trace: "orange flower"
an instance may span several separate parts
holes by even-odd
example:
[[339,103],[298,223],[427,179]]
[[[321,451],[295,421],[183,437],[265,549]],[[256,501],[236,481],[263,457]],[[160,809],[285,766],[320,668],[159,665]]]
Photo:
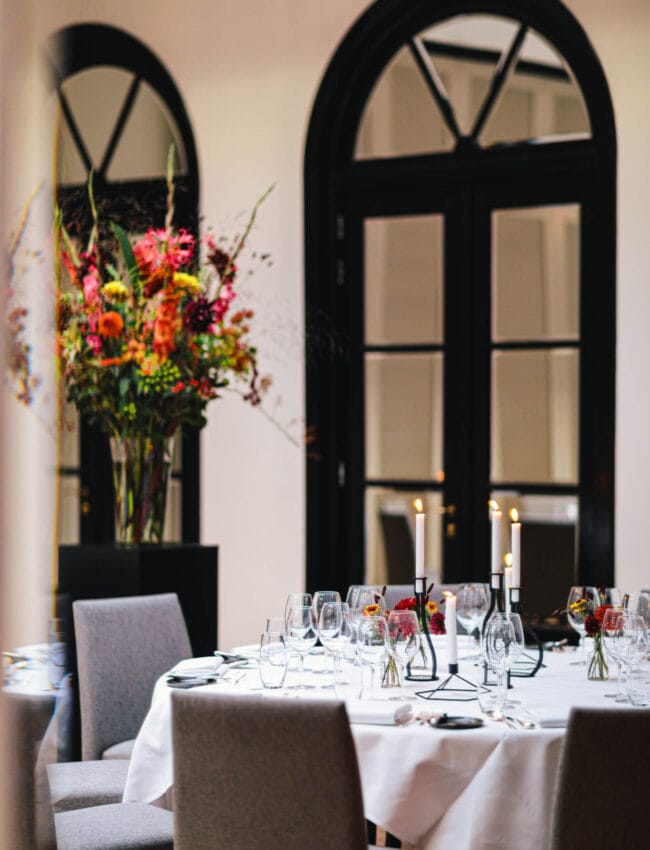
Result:
[[107,358],[99,360],[99,365],[103,367],[119,366],[122,362],[122,358],[116,357],[118,358]]
[[177,310],[178,296],[173,296],[167,295],[158,307],[155,320],[153,348],[155,353],[159,356],[160,362],[164,362],[171,352],[175,351],[175,333],[177,321]]
[[438,611],[438,607],[435,601],[431,600],[426,603],[426,607],[427,613],[431,615],[437,612]]
[[364,616],[374,616],[380,613],[380,606],[377,604],[371,604],[365,606],[363,613]]
[[108,338],[118,338],[124,329],[124,323],[120,314],[114,311],[109,311],[99,316],[98,327],[98,331],[101,336]]

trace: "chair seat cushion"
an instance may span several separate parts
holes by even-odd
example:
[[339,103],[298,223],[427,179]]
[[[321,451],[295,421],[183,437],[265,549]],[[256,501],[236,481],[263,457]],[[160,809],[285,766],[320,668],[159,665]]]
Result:
[[130,762],[123,760],[102,761],[98,760],[49,764],[47,768],[53,807],[55,813],[106,804],[121,803]]
[[131,758],[133,747],[136,739],[130,739],[118,743],[106,749],[102,754],[102,759],[106,760],[125,759],[127,760]]
[[173,850],[173,830],[174,816],[170,811],[146,804],[133,803],[106,805],[59,813],[55,817],[57,850],[143,850]]

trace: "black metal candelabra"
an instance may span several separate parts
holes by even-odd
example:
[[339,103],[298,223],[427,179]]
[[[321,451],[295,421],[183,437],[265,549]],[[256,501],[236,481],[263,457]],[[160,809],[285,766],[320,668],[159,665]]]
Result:
[[[543,644],[536,633],[528,626],[524,624],[524,641],[534,645],[535,649],[530,653],[524,651],[520,660],[516,662],[514,670],[509,671],[509,677],[534,677],[543,665],[544,649]],[[521,587],[513,588],[508,589],[509,596],[510,610],[513,613],[522,614]]]
[[428,618],[426,607],[427,598],[426,587],[426,577],[415,577],[414,582],[414,592],[416,603],[415,608],[422,635],[423,635],[429,650],[431,662],[430,669],[420,674],[413,673],[411,661],[407,665],[405,678],[410,681],[433,681],[438,680],[437,671],[437,659],[430,632],[427,623]]

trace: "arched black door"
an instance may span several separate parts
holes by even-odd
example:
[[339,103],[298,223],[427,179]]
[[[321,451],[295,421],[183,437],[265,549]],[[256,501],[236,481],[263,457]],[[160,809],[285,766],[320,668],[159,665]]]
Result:
[[[432,516],[440,516],[435,565],[446,581],[488,578],[488,499],[525,507],[529,542],[544,523],[563,546],[565,582],[611,583],[613,574],[615,310],[615,140],[612,108],[603,71],[580,25],[559,2],[401,2],[390,0],[372,6],[345,37],[326,73],[312,113],[305,158],[306,209],[307,417],[317,434],[318,450],[308,461],[308,586],[332,586],[393,575],[373,573],[367,552],[381,547],[382,519],[416,495],[426,498]],[[405,139],[409,106],[399,81],[409,73],[421,88],[411,138]],[[336,340],[335,356],[312,358],[308,340],[322,334]],[[369,125],[370,111],[393,95],[390,132],[385,117]],[[427,106],[437,122],[436,136],[422,118]],[[468,66],[484,68],[462,88]]]

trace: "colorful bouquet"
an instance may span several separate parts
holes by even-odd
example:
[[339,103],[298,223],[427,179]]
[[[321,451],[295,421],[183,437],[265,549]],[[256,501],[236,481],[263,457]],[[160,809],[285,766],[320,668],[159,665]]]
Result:
[[91,423],[97,423],[108,435],[122,438],[139,433],[170,436],[181,426],[204,427],[206,406],[232,378],[247,380],[246,401],[257,405],[264,383],[258,380],[256,350],[249,340],[251,310],[232,311],[237,273],[236,261],[247,240],[259,206],[268,192],[255,205],[242,235],[231,250],[226,250],[210,235],[204,240],[206,260],[200,265],[195,237],[187,231],[173,229],[173,175],[168,174],[168,210],[164,228],[150,228],[142,237],[132,239],[120,226],[112,222],[113,246],[101,244],[91,184],[89,195],[94,224],[85,250],[78,250],[58,215],[57,230],[60,259],[58,307],[58,348],[67,397]]
[[598,599],[594,598],[593,593],[583,586],[581,597],[573,601],[569,607],[569,613],[574,620],[582,620],[586,636],[594,639],[593,652],[589,658],[587,675],[588,679],[608,679],[608,667],[605,657],[602,644],[602,625],[605,613],[612,606],[604,601],[605,593],[605,587],[598,588]]

